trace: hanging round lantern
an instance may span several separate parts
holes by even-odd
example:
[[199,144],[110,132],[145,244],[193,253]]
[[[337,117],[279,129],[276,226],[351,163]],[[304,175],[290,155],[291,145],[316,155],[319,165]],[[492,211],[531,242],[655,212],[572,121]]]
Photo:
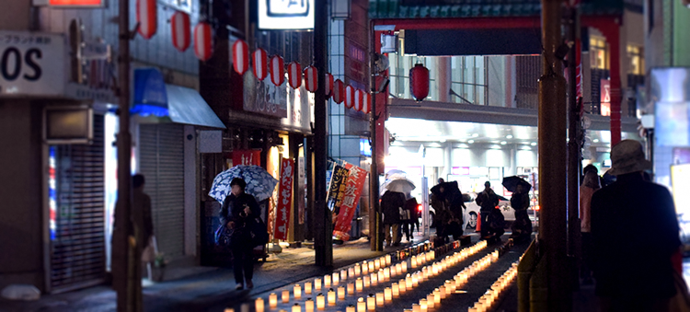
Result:
[[338,79],[334,82],[333,93],[332,91],[333,100],[338,104],[342,103],[344,100],[344,86],[343,82],[339,79]]
[[333,75],[329,74],[331,73],[326,73],[325,76],[326,81],[325,82],[325,92],[326,98],[330,97],[332,95],[334,88],[334,80]]
[[210,59],[212,55],[212,30],[210,25],[206,22],[201,22],[195,26],[194,33],[194,49],[196,57],[202,61],[206,61]]
[[268,73],[268,67],[267,65],[268,61],[268,57],[267,52],[263,49],[259,48],[253,52],[253,64],[254,66],[253,71],[256,78],[263,81],[267,77]]
[[361,112],[367,114],[371,112],[372,94],[368,92],[364,92],[363,100],[362,103],[362,107]]
[[276,56],[272,57],[270,63],[270,70],[271,80],[273,84],[277,86],[281,86],[284,82],[285,69],[284,66],[284,61],[282,57],[276,55]]
[[416,64],[410,71],[409,75],[410,79],[410,84],[411,92],[413,96],[417,101],[421,101],[427,97],[429,93],[429,87],[430,81],[429,70],[421,64]]
[[180,11],[176,11],[173,15],[171,19],[171,27],[172,33],[173,45],[178,51],[184,52],[189,46],[191,42],[191,29],[190,18],[188,14]]
[[364,91],[358,89],[355,91],[354,98],[354,106],[353,108],[357,111],[362,111],[364,98]]
[[288,66],[288,81],[290,85],[293,89],[296,89],[300,87],[302,83],[302,73],[301,66],[299,63],[295,62],[291,62]]
[[247,71],[249,67],[248,52],[248,46],[246,42],[242,40],[237,40],[233,45],[233,68],[238,74],[243,75]]
[[136,5],[136,21],[139,25],[137,32],[145,39],[150,39],[156,33],[157,29],[157,13],[156,0],[137,0]]
[[313,93],[314,92],[318,89],[318,73],[317,69],[313,66],[309,66],[304,69],[304,71],[305,87],[308,91]]
[[345,89],[345,100],[344,98],[345,103],[345,107],[350,109],[354,107],[355,97],[355,89],[350,85],[348,85]]

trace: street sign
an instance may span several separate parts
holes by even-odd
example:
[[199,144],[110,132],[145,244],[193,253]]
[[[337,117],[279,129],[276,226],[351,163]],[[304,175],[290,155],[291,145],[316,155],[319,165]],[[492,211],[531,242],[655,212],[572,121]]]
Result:
[[0,96],[19,95],[62,95],[64,91],[65,69],[65,44],[63,35],[29,32],[0,31]]
[[259,29],[314,29],[314,5],[315,0],[258,0]]

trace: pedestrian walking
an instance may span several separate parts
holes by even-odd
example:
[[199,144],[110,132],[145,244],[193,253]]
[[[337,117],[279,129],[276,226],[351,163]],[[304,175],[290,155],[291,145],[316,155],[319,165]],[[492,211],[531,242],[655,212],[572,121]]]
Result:
[[[617,177],[617,181],[595,192],[591,202],[591,232],[593,248],[593,267],[596,284],[595,294],[600,297],[602,311],[669,311],[669,300],[677,293],[671,256],[678,251],[681,244],[679,237],[679,227],[672,197],[667,188],[644,180],[643,171],[651,169],[652,165],[645,158],[642,146],[638,141],[624,140],[614,146],[611,153],[612,169],[607,172]],[[636,231],[635,226],[644,226],[645,232]]]
[[525,191],[526,187],[522,184],[518,184],[516,187],[516,191],[513,193],[510,201],[511,205],[515,212],[515,220],[512,225],[511,229],[512,231],[511,238],[517,243],[526,241],[531,238],[532,230],[532,223],[528,216],[527,210],[530,206],[529,193]]
[[[476,197],[476,203],[480,206],[481,228],[481,235],[482,239],[491,240],[500,239],[500,237],[504,232],[502,224],[504,220],[501,220],[503,217],[502,213],[496,209],[499,203],[499,199],[493,190],[489,181],[485,182],[485,189]],[[496,210],[500,216],[495,213]]]
[[385,235],[385,239],[388,247],[393,246],[399,246],[401,240],[400,225],[400,210],[402,210],[405,205],[405,195],[402,193],[390,191],[386,191],[381,198],[381,208],[384,215],[383,220]]
[[141,255],[141,262],[146,267],[148,280],[152,280],[151,264],[155,261],[156,253],[152,216],[151,199],[144,191],[145,181],[145,177],[141,174],[137,174],[132,177],[132,221],[135,228],[136,239],[138,248]]
[[580,190],[580,212],[581,226],[582,248],[582,257],[581,276],[584,284],[593,284],[592,273],[592,247],[591,224],[591,203],[593,194],[601,188],[600,181],[597,168],[591,164],[583,168],[584,176]]
[[411,196],[405,203],[404,210],[403,208],[404,214],[402,218],[403,220],[402,228],[403,226],[403,232],[406,236],[408,242],[413,242],[413,234],[416,223],[419,229],[418,222],[417,211],[418,203],[415,197]]
[[231,182],[231,194],[227,195],[223,203],[220,213],[220,222],[230,230],[230,247],[232,251],[233,259],[233,267],[236,284],[236,290],[243,290],[246,282],[247,288],[253,288],[253,249],[255,245],[253,241],[252,225],[256,223],[256,219],[260,219],[260,208],[253,195],[245,193],[246,183],[242,178],[234,178]]

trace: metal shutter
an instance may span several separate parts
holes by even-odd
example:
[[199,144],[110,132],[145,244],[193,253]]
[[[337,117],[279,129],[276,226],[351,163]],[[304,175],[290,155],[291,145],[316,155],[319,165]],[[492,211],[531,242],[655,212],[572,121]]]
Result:
[[51,233],[51,270],[50,275],[51,292],[59,292],[92,285],[103,282],[105,275],[105,235],[104,218],[105,214],[104,201],[104,141],[103,127],[104,119],[102,115],[94,115],[94,139],[92,144],[50,145],[50,157],[54,162],[51,166],[55,179],[54,192],[51,191],[51,199],[55,201],[56,207],[54,233]]
[[167,259],[179,257],[184,254],[184,129],[182,125],[168,124],[161,125],[141,125],[139,132],[140,156],[140,171],[145,177],[146,182],[144,192],[151,196],[154,230],[160,252],[164,253]]

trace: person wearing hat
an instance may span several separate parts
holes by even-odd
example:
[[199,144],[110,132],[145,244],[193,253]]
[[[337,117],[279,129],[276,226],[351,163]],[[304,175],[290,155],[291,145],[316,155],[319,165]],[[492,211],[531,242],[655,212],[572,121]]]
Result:
[[[665,187],[644,180],[643,172],[652,168],[651,164],[645,157],[642,146],[638,141],[624,140],[614,146],[611,153],[612,169],[608,171],[617,177],[616,182],[599,190],[592,195],[591,210],[591,225],[593,270],[596,283],[595,294],[600,297],[602,311],[668,311],[670,298],[677,294],[674,282],[674,270],[670,258],[680,248],[679,228],[674,205],[670,192]],[[642,224],[646,230],[641,233]]]

